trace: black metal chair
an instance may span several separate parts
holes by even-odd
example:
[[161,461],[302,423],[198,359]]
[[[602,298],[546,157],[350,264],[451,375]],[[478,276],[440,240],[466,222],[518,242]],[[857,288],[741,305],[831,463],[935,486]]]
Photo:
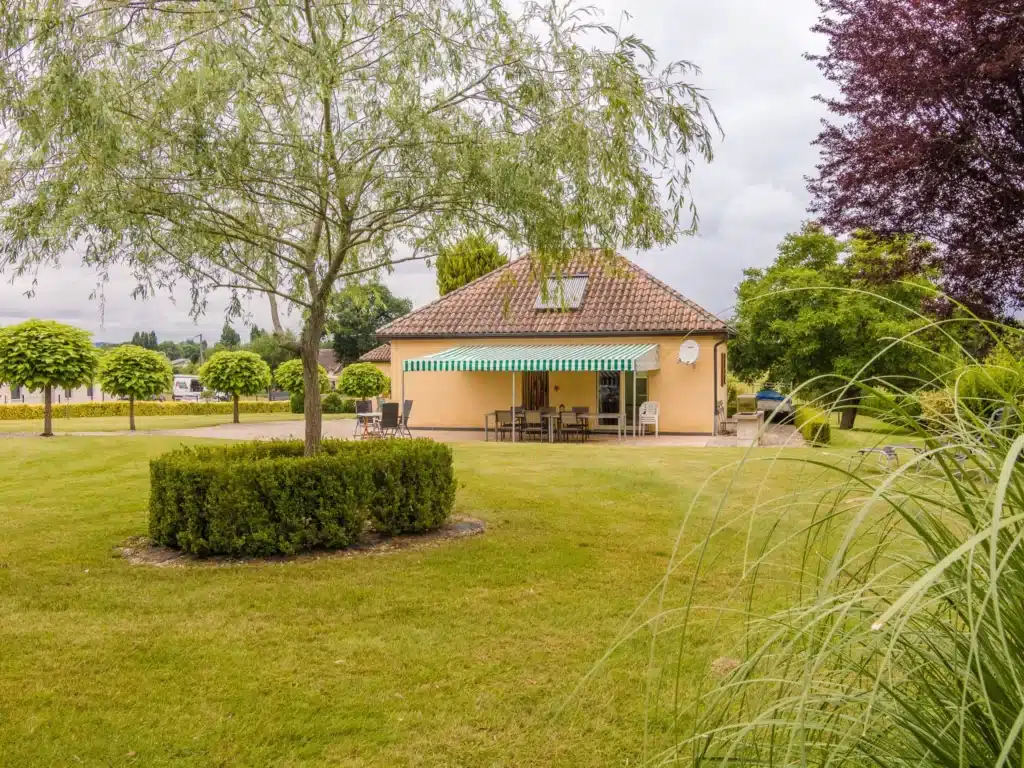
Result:
[[412,438],[408,425],[410,415],[413,404],[413,400],[403,400],[403,409],[399,434],[407,437]]
[[584,420],[574,411],[563,411],[560,415],[560,433],[565,441],[574,436],[579,436],[581,443],[586,438]]
[[495,429],[499,440],[504,440],[506,434],[512,436],[515,429],[515,424],[511,410],[495,411]]
[[396,436],[401,428],[401,421],[398,403],[384,403],[381,407],[381,416],[379,420],[375,422],[375,433],[377,437],[392,437]]
[[[589,418],[583,418],[578,420],[582,422],[585,441],[590,438],[591,430],[591,423]],[[572,411],[577,414],[589,414],[590,410],[589,406],[573,406]]]
[[369,436],[371,432],[371,426],[366,418],[360,418],[361,415],[368,414],[373,412],[373,404],[371,400],[356,400],[355,407],[357,416],[353,436],[356,438]]
[[526,410],[525,417],[522,433],[524,438],[528,439],[532,436],[537,438],[538,441],[543,440],[545,433],[545,424],[540,410]]

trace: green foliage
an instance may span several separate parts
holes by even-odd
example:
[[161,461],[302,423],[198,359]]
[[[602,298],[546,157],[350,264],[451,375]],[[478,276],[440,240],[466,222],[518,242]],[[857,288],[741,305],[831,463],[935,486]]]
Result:
[[1000,344],[981,364],[965,366],[958,371],[951,384],[959,405],[982,417],[988,417],[997,409],[1005,406],[1008,402],[1019,406],[1024,400],[1024,360]]
[[132,345],[124,345],[109,351],[102,357],[99,368],[99,381],[104,392],[118,396],[126,396],[141,400],[169,391],[173,382],[173,372],[169,361],[163,353]]
[[920,409],[921,417],[925,422],[941,429],[943,425],[950,424],[955,419],[956,407],[954,398],[950,390],[946,389],[918,393],[917,399]]
[[150,350],[155,350],[159,349],[159,345],[156,332],[153,331],[149,332],[135,332],[132,338],[131,345],[144,348]]
[[254,395],[267,390],[271,382],[271,372],[269,367],[256,353],[243,351],[235,352],[216,352],[200,369],[200,380],[205,388],[234,395]]
[[230,350],[236,349],[241,343],[241,338],[237,331],[227,322],[223,326],[219,342],[219,345]]
[[98,367],[99,357],[88,332],[52,321],[30,320],[20,324],[0,329],[0,382],[33,390],[42,390],[45,386],[74,388],[93,381]]
[[304,393],[300,391],[298,392],[291,392],[289,396],[289,404],[290,412],[294,414],[300,414],[304,413]]
[[355,401],[343,398],[336,392],[331,392],[322,399],[322,409],[324,414],[332,414],[355,413]]
[[[951,363],[934,353],[946,351],[952,360],[955,356],[954,345],[928,317],[936,295],[935,285],[927,276],[917,275],[898,283],[877,281],[874,277],[902,261],[912,244],[909,240],[880,241],[865,235],[856,235],[846,244],[811,224],[798,233],[788,235],[780,246],[776,263],[765,269],[748,269],[738,289],[737,337],[730,345],[730,369],[743,380],[762,378],[791,385],[808,383],[803,389],[811,395],[830,393],[834,399],[846,383],[896,386],[913,391],[950,368]],[[912,343],[902,343],[887,351],[894,341],[916,333]]]
[[443,296],[508,263],[508,257],[500,251],[498,245],[480,233],[473,233],[452,246],[440,249],[436,260],[437,282],[438,292]]
[[368,443],[326,441],[318,455],[304,458],[301,442],[245,443],[223,448],[182,448],[151,462],[150,535],[155,541],[199,555],[263,556],[296,553],[319,548],[343,548],[356,543],[368,521],[381,533],[391,535],[429,531],[442,526],[452,510],[456,488],[450,447],[428,440],[397,440]]
[[268,364],[272,370],[276,369],[281,363],[298,358],[297,345],[297,340],[290,330],[281,335],[262,333],[254,338],[249,345],[249,351],[256,353]]
[[[135,403],[135,414],[141,416],[159,416],[216,415],[232,413],[232,403],[180,401],[174,402],[142,401]],[[87,402],[63,404],[59,406],[59,416],[72,418],[129,416],[129,403],[125,401],[115,401],[95,402]],[[0,421],[30,420],[43,418],[44,413],[42,404],[9,404],[0,406]],[[280,413],[289,411],[287,403],[281,401],[271,402],[262,399],[261,401],[240,401],[239,408],[241,413]]]
[[357,363],[348,366],[342,370],[338,383],[338,391],[347,396],[360,399],[364,399],[381,395],[390,390],[390,379],[384,374],[372,363]]
[[[757,521],[731,518],[728,535],[749,526],[744,551],[760,553],[744,563],[743,583],[729,585],[753,610],[745,614],[734,644],[722,651],[738,658],[726,678],[693,684],[694,699],[679,702],[679,712],[693,713],[693,731],[675,743],[674,754],[694,755],[692,766],[927,766],[935,768],[1018,764],[1024,747],[1022,732],[1024,661],[1019,644],[1024,631],[1024,468],[1015,434],[988,428],[984,420],[963,409],[936,434],[909,417],[901,426],[919,441],[923,454],[906,450],[881,473],[873,455],[830,474],[829,490],[760,499],[750,513]],[[685,633],[732,622],[736,609],[723,603],[723,617],[701,610],[698,621],[678,631]],[[683,600],[690,606],[721,576],[710,569],[694,580]],[[812,521],[796,530],[789,525],[800,509],[814,509]],[[668,569],[689,575],[704,564],[692,561],[671,563]],[[697,553],[719,550],[718,533],[712,532]],[[1018,425],[1022,414],[1014,402],[1003,401]],[[768,615],[760,609],[766,596],[779,607]],[[820,472],[823,465],[815,461],[802,476]],[[925,399],[949,393],[922,393]],[[700,541],[701,530],[687,532]]]
[[365,283],[352,283],[331,297],[328,328],[333,335],[333,346],[337,359],[344,365],[354,363],[358,358],[378,345],[376,330],[389,322],[410,312],[412,308],[411,300],[394,296],[385,284],[377,282]]
[[[328,302],[338,285],[435,252],[456,234],[481,227],[500,232],[512,247],[530,248],[540,270],[559,271],[580,248],[594,247],[609,261],[615,249],[649,249],[696,228],[696,211],[688,191],[694,160],[712,157],[714,120],[706,96],[688,81],[697,68],[687,61],[663,62],[642,40],[611,25],[582,23],[580,9],[529,2],[510,12],[503,3],[456,0],[384,0],[380,2],[241,5],[203,2],[184,13],[173,3],[102,3],[83,12],[80,4],[26,0],[6,5],[0,48],[0,109],[5,121],[0,160],[0,239],[4,244],[3,268],[22,271],[61,259],[88,232],[90,247],[79,249],[93,268],[125,263],[143,287],[185,279],[199,308],[211,290],[254,291],[281,297],[303,312],[303,338],[318,344],[326,329]],[[311,427],[306,444],[314,452],[321,438]]]
[[831,428],[827,415],[819,409],[811,406],[801,405],[796,408],[795,419],[794,423],[807,444],[816,447],[827,446],[831,441]]
[[[274,382],[279,388],[292,394],[302,394],[304,390],[303,369],[303,362],[299,359],[294,359],[285,362],[278,366],[273,375]],[[318,365],[320,388],[321,394],[330,391],[330,381],[325,368]]]

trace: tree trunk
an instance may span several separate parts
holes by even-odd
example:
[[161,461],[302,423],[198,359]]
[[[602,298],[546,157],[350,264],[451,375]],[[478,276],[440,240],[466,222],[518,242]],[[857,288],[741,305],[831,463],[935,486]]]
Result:
[[238,424],[240,423],[239,416],[239,394],[233,394],[233,423]]
[[135,432],[136,428],[134,406],[134,396],[129,396],[129,411],[130,427],[130,431]]
[[44,388],[44,428],[42,436],[47,437],[53,436],[52,425],[52,386],[48,384]]
[[848,388],[839,403],[840,411],[840,429],[848,430],[853,429],[860,401],[862,396],[860,390],[855,388]]
[[319,452],[322,436],[322,417],[318,359],[320,342],[326,322],[326,301],[315,302],[309,313],[301,338],[301,356],[303,363],[305,437],[305,455],[310,456]]

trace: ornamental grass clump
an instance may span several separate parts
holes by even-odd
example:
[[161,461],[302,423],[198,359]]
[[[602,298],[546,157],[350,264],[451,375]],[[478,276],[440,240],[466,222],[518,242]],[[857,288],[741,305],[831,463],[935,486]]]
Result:
[[[901,427],[898,437],[879,437],[880,444],[898,444],[895,461],[879,467],[871,453],[752,453],[728,471],[745,471],[760,461],[796,474],[795,490],[787,496],[731,506],[728,491],[713,503],[711,517],[695,514],[708,499],[694,500],[656,600],[656,615],[642,627],[651,637],[651,677],[645,758],[648,763],[699,766],[999,767],[1024,765],[1024,414],[1017,400],[989,389],[986,409],[951,397],[948,410],[932,410],[922,419],[913,399],[858,381],[886,410],[888,424]],[[694,644],[712,644],[721,658],[690,686],[683,677]],[[714,555],[723,540],[745,530],[746,545],[742,562],[719,563]],[[721,566],[728,566],[732,587],[721,594]],[[705,599],[710,585],[719,585],[716,600]],[[686,573],[681,599],[673,586]]]

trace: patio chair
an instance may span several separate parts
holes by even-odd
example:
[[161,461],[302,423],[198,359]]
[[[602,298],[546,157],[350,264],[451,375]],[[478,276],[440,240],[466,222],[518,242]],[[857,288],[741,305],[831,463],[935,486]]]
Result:
[[401,427],[401,423],[398,403],[384,403],[381,407],[381,415],[379,420],[374,422],[375,428],[375,436],[383,438],[397,436]]
[[581,443],[585,440],[586,434],[584,420],[579,418],[579,415],[574,411],[565,411],[560,414],[560,433],[567,441],[570,437],[578,435]]
[[499,440],[504,440],[506,434],[511,436],[515,428],[511,410],[495,411],[495,429]]
[[[581,419],[584,432],[584,439],[589,439],[591,434],[591,422],[589,418]],[[590,410],[589,406],[573,406],[572,411],[577,414],[589,414]]]
[[532,435],[539,441],[543,440],[546,432],[544,420],[539,410],[527,410],[525,413],[525,419],[522,433],[525,439],[529,439]]
[[660,407],[658,402],[652,401],[647,401],[642,404],[639,411],[639,435],[645,434],[645,428],[649,425],[653,425],[655,430],[655,436],[659,436],[659,423]]
[[357,417],[355,423],[353,437],[358,438],[362,436],[368,436],[370,432],[369,427],[366,423],[366,419],[359,418],[360,415],[373,412],[373,405],[371,400],[357,400],[355,404],[356,413]]
[[407,437],[412,438],[411,432],[408,426],[411,411],[413,404],[413,400],[403,400],[403,410],[399,432],[399,434]]

